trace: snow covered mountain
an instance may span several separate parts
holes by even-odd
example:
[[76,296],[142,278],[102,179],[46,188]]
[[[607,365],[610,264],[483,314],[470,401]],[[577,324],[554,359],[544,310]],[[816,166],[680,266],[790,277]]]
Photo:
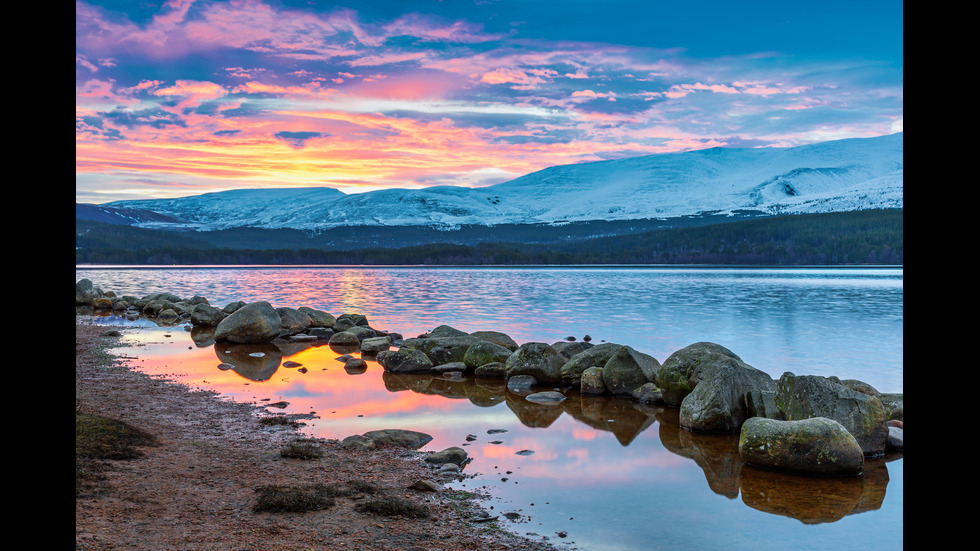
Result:
[[903,207],[903,132],[883,137],[841,140],[790,148],[720,148],[551,167],[501,184],[480,188],[442,186],[416,190],[394,189],[347,195],[333,188],[251,189],[228,191],[174,199],[117,201],[105,206],[145,209],[178,219],[200,229],[219,229],[235,227],[290,228],[311,230],[353,225],[411,225],[440,226],[555,223],[578,221],[668,218],[706,214],[745,212],[794,214]]

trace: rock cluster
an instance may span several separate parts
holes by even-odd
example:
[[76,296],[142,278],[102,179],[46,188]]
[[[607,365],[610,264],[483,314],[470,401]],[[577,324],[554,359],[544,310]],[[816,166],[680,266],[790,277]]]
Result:
[[[739,432],[740,453],[746,462],[772,469],[823,475],[861,474],[864,457],[883,454],[886,449],[902,449],[903,395],[881,393],[862,381],[785,373],[777,380],[751,366],[726,347],[710,342],[694,343],[671,354],[662,364],[653,357],[622,344],[567,340],[554,343],[532,342],[519,344],[499,331],[466,332],[444,325],[411,339],[370,327],[366,317],[357,313],[332,314],[311,308],[275,308],[267,302],[233,303],[219,309],[200,296],[185,300],[164,292],[140,298],[106,293],[85,279],[76,283],[76,305],[157,318],[164,323],[185,320],[195,326],[213,327],[214,341],[257,346],[277,341],[326,341],[335,350],[374,357],[388,375],[431,373],[447,378],[474,377],[504,379],[507,391],[536,404],[560,403],[570,389],[585,395],[607,394],[646,403],[661,403],[679,410],[680,426],[692,432]],[[377,439],[356,434],[348,445],[372,447]]]

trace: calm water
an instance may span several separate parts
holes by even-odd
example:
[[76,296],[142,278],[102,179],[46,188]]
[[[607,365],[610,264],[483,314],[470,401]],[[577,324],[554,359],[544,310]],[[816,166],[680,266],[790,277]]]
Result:
[[[736,437],[693,434],[678,428],[675,409],[641,408],[628,400],[571,395],[561,406],[536,405],[506,391],[501,382],[475,379],[452,381],[430,376],[389,376],[373,361],[363,373],[347,373],[330,347],[270,348],[261,360],[211,343],[206,333],[147,328],[132,338],[141,370],[174,376],[240,400],[288,401],[287,413],[315,413],[306,430],[319,437],[338,438],[379,428],[403,428],[432,433],[431,451],[464,444],[473,459],[464,472],[478,475],[456,486],[490,490],[495,513],[519,512],[520,519],[502,522],[518,533],[530,532],[583,550],[698,549],[823,549],[835,545],[902,546],[903,482],[901,456],[869,462],[861,479],[817,479],[762,472],[739,462]],[[511,268],[365,268],[361,267],[129,268],[76,268],[76,280],[86,277],[105,290],[140,296],[165,291],[182,296],[203,295],[219,307],[231,301],[267,300],[275,306],[309,306],[334,313],[364,313],[374,327],[413,336],[445,323],[466,331],[499,330],[519,341],[556,342],[570,336],[628,344],[663,361],[674,351],[697,341],[713,341],[728,347],[750,364],[778,378],[784,371],[862,379],[883,392],[903,392],[903,269]],[[217,364],[232,358],[242,368],[221,372]],[[287,358],[308,368],[306,374],[280,365]]]

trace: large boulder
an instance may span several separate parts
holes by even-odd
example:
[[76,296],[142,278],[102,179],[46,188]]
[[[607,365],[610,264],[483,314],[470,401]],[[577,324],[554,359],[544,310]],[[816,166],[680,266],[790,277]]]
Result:
[[818,376],[798,376],[788,372],[782,375],[776,385],[775,402],[786,420],[793,421],[817,417],[824,417],[835,420],[846,428],[855,437],[865,455],[876,455],[884,452],[888,431],[886,424],[886,411],[878,397],[859,392],[829,378]]
[[746,394],[773,390],[774,382],[768,374],[746,364],[735,357],[721,357],[701,366],[698,375],[699,380],[693,390],[682,401],[679,414],[680,425],[688,430],[706,432],[722,432],[738,430],[742,424],[750,415],[746,403]]
[[505,370],[508,378],[518,375],[531,375],[541,384],[561,383],[561,368],[565,363],[565,358],[547,343],[531,342],[522,345],[508,357],[505,363]]
[[637,388],[649,382],[655,382],[656,371],[660,366],[659,362],[651,356],[639,352],[627,346],[622,346],[615,352],[603,366],[602,377],[606,388],[614,395],[629,395]]
[[497,362],[506,362],[507,358],[511,355],[512,351],[504,346],[488,341],[478,341],[468,347],[463,357],[463,361],[469,370],[473,370],[486,364]]
[[692,392],[700,380],[702,371],[719,362],[727,362],[731,359],[742,361],[735,353],[720,345],[709,342],[698,342],[676,351],[665,360],[658,370],[655,381],[662,390],[664,402],[670,407],[679,407],[686,396]]
[[831,419],[816,417],[794,421],[785,421],[755,417],[749,419],[742,425],[739,441],[739,455],[745,462],[770,469],[821,475],[856,475],[861,473],[864,465],[864,453],[854,436],[841,424]]
[[281,320],[279,315],[269,302],[260,301],[245,305],[229,315],[218,324],[215,331],[215,341],[245,344],[270,342],[278,336],[281,330]]
[[582,374],[587,369],[591,367],[601,367],[605,365],[613,355],[621,349],[623,345],[612,343],[604,343],[592,347],[580,353],[575,355],[564,363],[560,369],[561,377],[563,382],[572,386],[579,386]]

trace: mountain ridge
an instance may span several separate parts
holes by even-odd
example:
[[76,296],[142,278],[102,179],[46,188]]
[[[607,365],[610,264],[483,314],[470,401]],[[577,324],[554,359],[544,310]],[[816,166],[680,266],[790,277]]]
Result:
[[181,222],[139,220],[134,226],[217,230],[237,227],[286,228],[314,231],[345,226],[429,226],[450,229],[464,225],[531,224],[558,224],[596,220],[641,220],[752,212],[762,215],[831,212],[903,207],[903,133],[873,138],[855,138],[787,148],[718,148],[549,167],[493,186],[472,188],[446,186],[418,189],[388,189],[348,195],[334,188],[241,189],[173,199],[115,201],[101,206],[119,209],[143,209]]

